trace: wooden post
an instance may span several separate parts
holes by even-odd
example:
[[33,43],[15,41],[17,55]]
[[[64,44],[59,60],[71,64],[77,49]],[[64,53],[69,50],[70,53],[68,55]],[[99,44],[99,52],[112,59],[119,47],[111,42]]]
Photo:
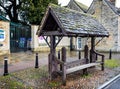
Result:
[[56,51],[55,44],[55,36],[50,36],[50,45],[51,43],[50,50],[50,58],[49,62],[50,70],[49,70],[51,74],[49,74],[51,80],[52,79],[56,77],[54,76],[56,71],[58,70],[58,66],[56,65],[58,65],[56,61],[55,60]]
[[73,37],[71,37],[70,40],[70,51],[74,50],[73,49]]
[[84,57],[86,60],[86,64],[89,63],[88,57],[88,53],[89,49],[87,45],[85,45],[84,50]]
[[8,71],[8,58],[6,56],[4,59],[4,74],[3,75],[5,76],[9,74]]
[[101,69],[103,72],[104,70],[104,54],[102,57]]
[[98,57],[96,53],[95,57],[96,55],[96,62],[98,59]]
[[35,68],[39,68],[38,56],[38,53],[36,53],[35,62]]
[[[89,50],[87,45],[85,45],[84,50],[84,56],[86,64],[89,63],[88,56],[88,50]],[[88,74],[87,69],[88,68],[84,69],[83,70],[83,74]]]
[[90,63],[95,61],[95,56],[94,52],[95,48],[95,37],[91,37],[91,44],[90,57]]
[[51,60],[51,54],[49,54],[48,57],[48,69],[49,75],[49,79],[52,80],[52,73]]
[[81,51],[79,49],[79,56],[78,56],[80,60],[81,58]]
[[58,59],[60,59],[60,49],[58,52]]
[[109,55],[109,59],[112,59],[112,52],[110,48]]
[[62,49],[62,60],[64,63],[62,66],[62,76],[63,84],[65,87],[66,83],[66,48],[64,46]]

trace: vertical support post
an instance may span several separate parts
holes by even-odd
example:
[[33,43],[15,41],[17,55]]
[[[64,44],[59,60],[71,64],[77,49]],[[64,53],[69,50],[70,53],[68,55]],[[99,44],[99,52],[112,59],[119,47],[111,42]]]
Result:
[[79,49],[79,56],[78,56],[80,60],[81,58],[81,51]]
[[64,46],[62,49],[62,60],[64,63],[62,66],[62,74],[63,72],[62,76],[63,84],[65,87],[66,83],[66,48]]
[[55,40],[55,36],[51,35],[50,38],[50,58],[49,65],[51,69],[49,70],[51,74],[49,74],[51,81],[54,77],[55,79],[56,73],[56,72],[58,69],[58,65],[56,61],[55,60],[56,56],[55,58],[56,54],[56,50],[55,43],[56,45]]
[[35,65],[35,68],[39,68],[39,65],[38,62],[39,64],[38,59],[38,53],[36,53]]
[[96,53],[95,57],[96,55],[96,60],[98,60],[98,55]]
[[64,47],[62,47],[62,61],[65,62],[66,62],[66,48]]
[[[84,50],[84,56],[86,64],[89,63],[88,56],[88,51],[89,49],[87,45],[85,45]],[[83,70],[83,74],[87,74],[86,75],[88,74],[87,69],[88,68],[84,69]]]
[[112,59],[112,52],[110,48],[109,55],[109,59]]
[[58,52],[58,59],[60,59],[60,49]]
[[52,80],[51,77],[52,79],[51,75],[52,73],[51,68],[52,70],[51,66],[50,62],[51,64],[51,54],[49,54],[48,57],[48,69],[49,75],[49,79]]
[[6,57],[4,57],[4,74],[3,75],[5,76],[9,74],[8,71],[8,58]]
[[95,61],[95,56],[94,52],[95,48],[95,37],[91,37],[91,44],[90,57],[90,63]]
[[104,70],[104,54],[102,57],[101,69],[103,72]]
[[73,37],[71,37],[70,40],[70,51],[74,50],[73,49]]
[[88,57],[88,53],[89,49],[87,45],[85,45],[84,50],[84,57],[86,60],[86,64],[89,62]]

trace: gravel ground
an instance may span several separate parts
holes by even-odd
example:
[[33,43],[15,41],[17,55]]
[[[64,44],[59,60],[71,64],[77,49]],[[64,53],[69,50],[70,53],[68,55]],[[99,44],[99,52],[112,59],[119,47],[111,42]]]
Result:
[[[120,67],[114,68],[105,68],[105,71],[101,71],[99,66],[98,66],[95,68],[93,68],[89,69],[88,73],[90,73],[86,76],[87,75],[82,75],[82,71],[77,72],[72,74],[67,75],[67,84],[66,86],[62,86],[61,81],[61,77],[59,77],[53,81],[49,81],[48,76],[48,69],[47,65],[45,66],[41,65],[40,68],[37,69],[31,68],[26,69],[12,73],[10,73],[10,78],[4,81],[0,79],[0,89],[17,89],[15,88],[22,89],[96,89],[101,85],[107,81],[108,81],[112,78],[116,76],[116,75],[120,73]],[[18,61],[18,62],[23,60],[24,59],[26,59],[25,61],[25,64],[29,59],[31,60],[35,59],[34,58],[34,55],[28,55],[26,58],[23,58],[26,55],[21,53],[21,56],[20,54],[18,55],[16,54],[17,55],[15,59],[16,60],[16,58],[21,58],[22,59],[17,59]],[[7,81],[16,81],[23,85],[23,87],[22,88],[17,86],[13,88],[9,88],[12,86],[8,84],[7,85]],[[113,54],[113,58],[118,59],[120,58],[120,56],[119,54],[115,54],[114,56]],[[105,54],[107,58],[105,59],[108,59],[108,54]],[[75,54],[74,54],[75,57],[77,55]],[[71,53],[69,56],[71,57]],[[42,55],[41,53],[40,56]],[[32,64],[31,62],[30,65]],[[73,56],[73,52],[72,55]],[[46,57],[47,59],[47,56]],[[73,58],[72,59],[73,61]]]
[[[82,75],[82,71],[67,75],[67,84],[66,86],[62,86],[61,81],[61,77],[56,78],[54,81],[49,81],[48,77],[47,66],[42,66],[44,67],[41,67],[37,69],[31,68],[10,74],[11,79],[21,83],[25,86],[24,87],[23,89],[96,89],[105,82],[109,80],[115,76],[120,73],[120,67],[115,68],[113,69],[105,68],[105,71],[101,71],[99,67],[99,66],[95,68],[90,68],[88,71],[89,74],[86,76],[87,75]],[[2,83],[5,83],[0,80],[0,89],[9,89],[4,87],[6,87],[6,85]],[[20,89],[19,87],[18,89]]]

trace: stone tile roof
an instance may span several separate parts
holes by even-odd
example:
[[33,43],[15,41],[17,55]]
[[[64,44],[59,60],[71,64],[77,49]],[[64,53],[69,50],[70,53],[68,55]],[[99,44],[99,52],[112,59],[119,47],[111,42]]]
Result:
[[88,12],[87,11],[89,7],[75,0],[73,0],[84,12]]
[[120,16],[120,8],[115,7],[115,6],[116,5],[111,2],[107,0],[104,0],[108,5],[116,14]]
[[[94,17],[90,15],[83,13],[73,10],[63,7],[58,6],[53,4],[50,4],[49,7],[52,12],[53,15],[54,13],[55,19],[58,21],[56,22],[60,22],[57,24],[61,24],[62,27],[60,27],[67,35],[72,34],[76,34],[78,36],[96,36],[100,37],[109,36],[108,32]],[[45,26],[44,22],[43,20],[43,23]],[[41,30],[43,30],[42,28]]]

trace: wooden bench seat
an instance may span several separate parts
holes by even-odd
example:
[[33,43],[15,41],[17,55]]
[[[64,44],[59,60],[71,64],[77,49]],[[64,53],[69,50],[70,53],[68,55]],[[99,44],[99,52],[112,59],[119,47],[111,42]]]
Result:
[[83,69],[95,66],[100,65],[100,63],[88,63],[90,64],[86,64],[73,67],[66,70],[66,74],[72,73]]
[[[62,73],[63,86],[64,85],[66,85],[66,78],[67,74],[68,74],[81,70],[83,70],[83,73],[87,73],[87,68],[93,67],[99,65],[101,65],[101,69],[103,72],[104,68],[104,55],[98,53],[94,51],[93,50],[91,55],[95,58],[93,58],[95,61],[90,62],[88,58],[88,48],[89,47],[85,46],[85,50],[84,57],[83,59],[77,60],[71,62],[67,62],[66,59],[66,50],[64,46],[62,49],[62,56],[61,60],[59,60],[56,58],[55,58],[58,64],[60,64],[60,69]],[[98,57],[96,56],[101,56],[101,61],[97,62]]]

